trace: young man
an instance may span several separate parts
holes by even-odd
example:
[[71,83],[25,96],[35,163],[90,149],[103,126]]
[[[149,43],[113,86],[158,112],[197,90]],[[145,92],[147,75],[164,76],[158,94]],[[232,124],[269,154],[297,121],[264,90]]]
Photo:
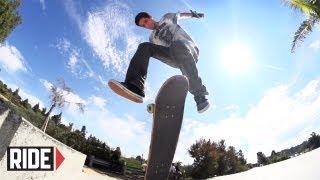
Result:
[[152,16],[145,12],[141,12],[135,16],[135,21],[136,25],[147,29],[152,30],[149,40],[151,42],[145,42],[140,44],[135,54],[131,60],[127,72],[126,77],[124,82],[120,82],[113,80],[109,80],[109,86],[118,94],[138,103],[143,102],[144,95],[144,86],[147,75],[148,66],[150,57],[156,58],[172,67],[180,69],[183,75],[187,77],[189,81],[189,92],[193,94],[197,105],[197,109],[199,113],[203,112],[209,108],[209,103],[205,96],[208,95],[206,88],[202,83],[202,81],[198,74],[196,64],[198,60],[199,52],[198,47],[191,38],[177,23],[179,18],[188,17],[199,18],[203,17],[203,14],[198,14],[194,11],[190,11],[190,13],[168,13],[163,16],[159,22],[155,21]]

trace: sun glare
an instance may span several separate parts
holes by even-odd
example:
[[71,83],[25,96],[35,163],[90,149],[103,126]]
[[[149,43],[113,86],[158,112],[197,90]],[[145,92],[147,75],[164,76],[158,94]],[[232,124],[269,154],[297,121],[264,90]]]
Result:
[[253,63],[252,52],[251,54],[250,47],[249,49],[246,45],[239,43],[235,43],[227,46],[222,49],[221,54],[221,62],[225,69],[233,73],[241,73],[249,71]]

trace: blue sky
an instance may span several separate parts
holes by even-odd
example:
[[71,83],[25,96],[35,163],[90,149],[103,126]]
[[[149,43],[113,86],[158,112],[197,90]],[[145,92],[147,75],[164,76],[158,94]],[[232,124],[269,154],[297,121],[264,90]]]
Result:
[[[312,131],[319,132],[320,126],[319,116],[320,104],[320,80],[319,75],[320,29],[317,25],[313,32],[297,50],[295,54],[290,53],[293,34],[305,17],[287,7],[280,0],[260,1],[256,0],[199,1],[184,0],[176,1],[79,1],[71,0],[61,1],[33,0],[22,2],[19,10],[22,16],[22,24],[17,27],[0,49],[0,79],[8,84],[12,89],[20,88],[20,95],[33,103],[40,102],[41,106],[49,107],[49,87],[61,76],[74,91],[66,97],[73,102],[83,102],[86,106],[85,114],[80,114],[73,105],[63,108],[63,123],[72,122],[77,129],[85,125],[89,133],[103,140],[112,147],[120,146],[124,155],[128,156],[147,155],[152,124],[152,118],[146,111],[146,105],[154,100],[156,94],[161,85],[167,78],[180,72],[154,59],[150,60],[145,103],[141,104],[132,103],[117,96],[107,88],[106,84],[109,79],[123,80],[127,66],[139,43],[147,41],[150,31],[134,26],[134,16],[141,11],[149,12],[156,20],[168,12],[183,12],[191,9],[205,13],[205,19],[183,19],[178,22],[191,36],[199,46],[200,54],[198,65],[199,73],[210,94],[209,99],[213,108],[202,114],[197,114],[193,97],[189,94],[187,98],[183,124],[175,159],[191,165],[192,161],[187,152],[192,143],[201,138],[216,140],[225,139],[227,144],[243,150],[248,162],[256,162],[256,152],[261,151],[268,155],[274,150],[278,151],[295,145],[308,138]],[[54,113],[61,113],[57,108]]]

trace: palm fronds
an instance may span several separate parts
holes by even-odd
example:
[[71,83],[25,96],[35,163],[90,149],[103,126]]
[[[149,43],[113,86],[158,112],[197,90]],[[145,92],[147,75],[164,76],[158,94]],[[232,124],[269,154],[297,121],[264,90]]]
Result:
[[294,53],[295,50],[299,44],[299,43],[303,41],[306,37],[312,30],[314,26],[320,19],[320,0],[285,0],[284,2],[292,8],[296,10],[298,10],[308,16],[307,20],[303,21],[298,29],[295,33],[292,44],[291,52]]
[[319,21],[320,20],[313,16],[310,16],[310,18],[302,22],[300,26],[296,32],[295,33],[294,38],[292,44],[291,52],[294,53],[296,48],[298,47],[300,42],[304,42],[303,41],[310,32],[312,32],[312,28],[314,27],[315,23]]
[[291,1],[287,1],[290,7],[296,10],[298,10],[307,15],[315,14],[320,15],[319,0],[289,0]]

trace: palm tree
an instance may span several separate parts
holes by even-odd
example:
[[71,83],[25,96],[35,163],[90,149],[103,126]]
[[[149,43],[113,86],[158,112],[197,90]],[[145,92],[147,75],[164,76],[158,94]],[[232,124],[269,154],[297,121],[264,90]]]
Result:
[[320,0],[285,0],[286,5],[287,4],[294,9],[300,11],[306,15],[307,15],[307,19],[303,21],[298,29],[295,33],[294,38],[292,44],[291,52],[294,53],[295,50],[299,44],[299,43],[303,41],[306,37],[313,29],[316,23],[320,22]]
[[50,118],[50,115],[53,109],[56,107],[62,108],[63,107],[67,104],[73,104],[77,105],[80,111],[80,112],[84,112],[84,104],[80,102],[72,102],[68,101],[65,97],[70,93],[72,92],[71,88],[66,85],[65,81],[62,78],[58,80],[58,83],[59,87],[54,85],[52,85],[50,90],[51,92],[50,99],[51,97],[51,106],[47,114],[43,124],[41,128],[41,130],[45,132]]

